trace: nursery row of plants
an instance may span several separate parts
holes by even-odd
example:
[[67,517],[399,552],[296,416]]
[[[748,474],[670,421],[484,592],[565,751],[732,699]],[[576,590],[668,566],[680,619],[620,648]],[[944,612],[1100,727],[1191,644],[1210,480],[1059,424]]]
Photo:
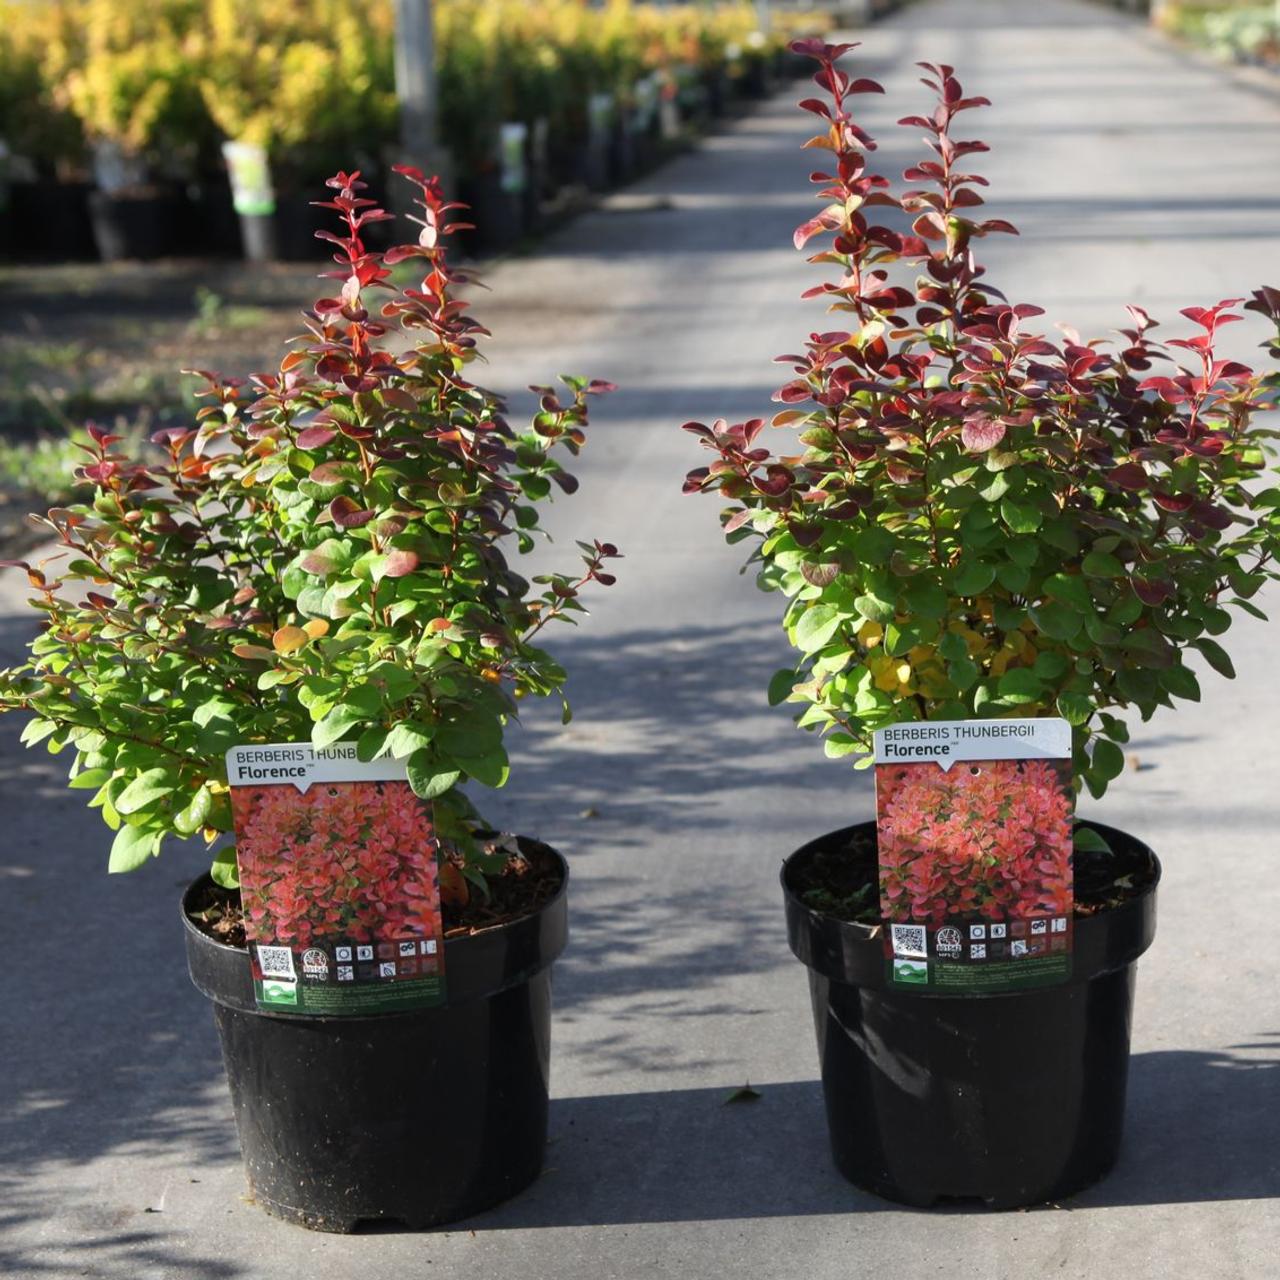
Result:
[[[0,218],[0,248],[17,257],[153,257],[173,253],[235,252],[243,240],[260,241],[235,215],[271,219],[269,245],[285,257],[316,252],[304,195],[338,167],[379,174],[396,151],[395,18],[393,0],[160,0],[142,7],[123,0],[0,0],[0,189],[7,188],[7,218]],[[786,40],[827,24],[822,14],[779,14],[767,36],[758,30],[756,7],[744,0],[678,7],[614,0],[596,7],[583,0],[435,0],[440,136],[445,140],[456,185],[475,210],[476,238],[484,248],[506,243],[533,229],[545,205],[570,186],[600,188],[626,180],[690,130],[744,98],[763,95],[772,77],[792,70]]]
[[1162,29],[1197,46],[1205,48],[1221,58],[1238,63],[1280,68],[1280,9],[1272,3],[1240,3],[1230,0],[1208,3],[1199,0],[1195,3],[1173,3],[1162,6],[1156,16]]

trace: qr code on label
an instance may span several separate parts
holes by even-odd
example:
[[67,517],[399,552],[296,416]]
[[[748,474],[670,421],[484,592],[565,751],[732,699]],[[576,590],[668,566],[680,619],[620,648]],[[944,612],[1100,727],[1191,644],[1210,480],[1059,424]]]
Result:
[[927,931],[924,925],[891,924],[891,930],[893,951],[895,955],[901,956],[927,958]]
[[260,946],[256,948],[263,977],[284,977],[292,979],[296,977],[291,948],[279,946]]

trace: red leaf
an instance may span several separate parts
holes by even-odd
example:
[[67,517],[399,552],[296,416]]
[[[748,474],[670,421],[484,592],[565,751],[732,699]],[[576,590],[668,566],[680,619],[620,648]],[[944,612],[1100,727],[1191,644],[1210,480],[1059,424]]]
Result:
[[1147,487],[1147,474],[1141,465],[1135,462],[1129,462],[1116,467],[1109,474],[1112,481],[1122,488],[1130,490],[1141,490]]
[[1173,594],[1172,589],[1162,582],[1157,580],[1134,575],[1130,579],[1131,586],[1138,598],[1145,604],[1151,606],[1157,606]]
[[989,450],[1001,443],[1007,432],[1007,425],[980,413],[965,421],[961,428],[961,437],[966,447],[975,453]]
[[313,426],[303,430],[298,436],[296,442],[298,447],[304,450],[309,450],[323,447],[332,441],[338,433],[334,430],[323,426]]
[[1191,494],[1178,494],[1157,490],[1152,494],[1156,504],[1165,510],[1176,513],[1188,511],[1192,506],[1194,499]]
[[350,497],[344,495],[334,498],[329,505],[328,511],[335,525],[345,529],[359,528],[374,518],[376,512],[369,509],[361,509]]
[[384,577],[397,578],[405,576],[414,570],[419,565],[419,557],[415,552],[405,549],[394,549],[387,554],[383,570]]

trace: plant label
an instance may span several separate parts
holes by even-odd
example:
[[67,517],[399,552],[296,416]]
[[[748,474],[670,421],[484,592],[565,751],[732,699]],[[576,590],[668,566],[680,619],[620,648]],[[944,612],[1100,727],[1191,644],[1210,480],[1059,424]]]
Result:
[[880,901],[888,972],[892,984],[956,992],[991,992],[1062,983],[1070,976],[1074,894],[1072,858],[1073,825],[1072,748],[1070,724],[1060,717],[901,723],[874,732]]
[[236,833],[241,894],[257,1004],[268,1011],[312,1016],[363,1015],[441,1004],[445,1000],[444,955],[438,872],[438,846],[431,804],[416,797],[406,781],[404,762],[388,759],[360,762],[351,744],[316,749],[306,743],[237,746],[227,753],[227,772]]
[[231,184],[234,207],[237,213],[248,216],[266,216],[275,213],[276,203],[272,183],[268,153],[264,147],[251,143],[236,141],[223,141],[222,151]]

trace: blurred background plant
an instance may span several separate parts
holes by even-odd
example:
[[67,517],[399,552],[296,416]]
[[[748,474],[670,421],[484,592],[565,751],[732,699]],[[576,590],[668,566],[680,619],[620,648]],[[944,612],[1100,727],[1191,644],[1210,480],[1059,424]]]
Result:
[[[62,501],[75,453],[68,434],[90,418],[142,431],[183,422],[192,410],[190,393],[170,372],[185,365],[252,374],[262,352],[289,336],[316,260],[332,250],[313,235],[321,217],[308,203],[320,179],[337,169],[360,169],[378,194],[403,148],[396,68],[397,0],[0,0],[0,286],[7,297],[0,333],[0,480],[0,505]],[[662,4],[638,0],[432,0],[438,133],[456,191],[473,205],[464,252],[508,248],[582,202],[586,192],[627,182],[769,82],[802,70],[785,51],[791,37],[831,27],[826,11],[775,8],[767,35],[755,0]],[[223,149],[228,142],[261,149],[271,228],[267,265],[236,272],[224,260],[248,249],[245,210],[234,200]]]
[[1253,0],[1196,0],[1193,4],[1176,1],[1159,6],[1155,13],[1156,23],[1165,31],[1192,44],[1205,48],[1224,60],[1280,68],[1280,5],[1273,3],[1260,4]]

